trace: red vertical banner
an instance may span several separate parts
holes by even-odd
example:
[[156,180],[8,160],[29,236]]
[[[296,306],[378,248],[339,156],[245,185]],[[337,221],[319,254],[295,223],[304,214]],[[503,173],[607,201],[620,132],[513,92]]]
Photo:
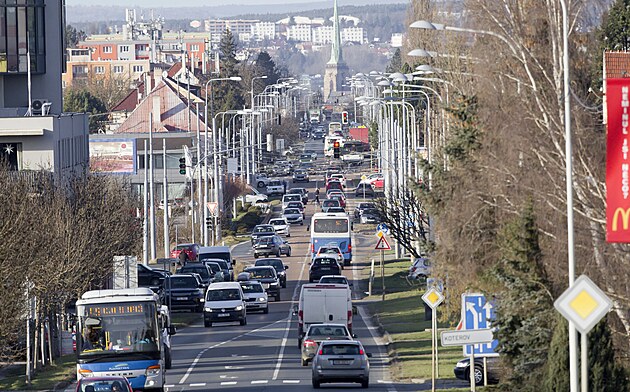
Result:
[[607,191],[606,196],[607,201],[606,210],[607,242],[630,243],[630,123],[630,78],[619,78],[617,79],[608,79],[606,83],[607,117],[608,121],[607,128],[606,184]]

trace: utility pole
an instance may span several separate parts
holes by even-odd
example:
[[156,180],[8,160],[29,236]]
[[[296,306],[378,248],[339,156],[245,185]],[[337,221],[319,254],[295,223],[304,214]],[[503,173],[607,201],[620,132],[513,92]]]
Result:
[[150,198],[149,202],[150,214],[150,252],[151,260],[154,260],[156,257],[156,237],[155,214],[154,182],[153,148],[153,117],[151,112],[149,115],[149,192]]
[[148,158],[147,141],[145,138],[144,143],[144,172],[143,195],[143,264],[147,265],[149,260],[148,239],[149,234],[148,225],[148,183]]
[[168,201],[168,186],[167,165],[166,140],[164,137],[163,142],[163,199],[165,200],[164,207],[165,208],[164,213],[163,225],[164,233],[164,258],[168,258],[170,253],[169,223],[170,207]]

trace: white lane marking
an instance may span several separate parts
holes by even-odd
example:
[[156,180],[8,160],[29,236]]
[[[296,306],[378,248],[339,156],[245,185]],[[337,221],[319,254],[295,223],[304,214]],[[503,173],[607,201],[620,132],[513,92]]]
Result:
[[299,384],[300,382],[300,380],[283,380],[283,383],[288,384]]
[[251,381],[251,384],[267,384],[268,382],[268,380],[255,380]]
[[192,383],[188,386],[193,387],[201,387],[206,386],[206,383]]
[[235,366],[225,366],[225,369],[228,370],[237,370],[242,369],[245,367]]
[[[292,315],[292,306],[290,306],[286,324],[285,329],[284,337],[283,337],[278,358],[272,379],[273,381],[277,380],[280,369],[282,362],[290,328]],[[294,289],[292,297],[292,303],[296,301],[298,294],[298,290],[300,286],[304,272],[307,259],[310,255],[307,250],[307,253],[304,257],[298,280]]]
[[235,379],[239,377],[235,376],[221,375],[220,375],[219,378],[222,379]]
[[221,382],[220,385],[223,386],[231,385],[235,385],[238,383],[235,381],[231,381],[233,382]]
[[173,384],[165,384],[164,387],[167,388],[171,388],[176,386]]
[[218,343],[206,348],[199,352],[194,361],[192,362],[184,376],[183,376],[179,382],[179,384],[183,384],[186,381],[201,358],[207,351],[231,342],[255,332],[257,332],[265,328],[272,326],[277,323],[284,320],[278,320],[274,322],[261,327],[254,330],[243,333],[228,340]]

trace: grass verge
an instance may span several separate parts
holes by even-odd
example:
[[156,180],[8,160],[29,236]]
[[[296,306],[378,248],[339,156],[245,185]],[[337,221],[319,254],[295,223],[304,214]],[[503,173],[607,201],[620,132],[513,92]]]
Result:
[[[384,269],[386,293],[385,300],[381,301],[382,286],[381,282],[380,267],[377,262],[375,268],[375,277],[372,289],[372,296],[365,299],[374,301],[368,305],[369,312],[374,315],[393,342],[390,346],[390,354],[395,358],[392,368],[392,374],[395,379],[403,381],[410,381],[414,379],[431,379],[431,320],[425,320],[425,309],[421,297],[424,293],[424,287],[417,284],[411,284],[405,278],[408,272],[409,260],[391,260],[386,260]],[[454,379],[453,366],[462,356],[462,349],[458,347],[445,348],[438,345],[438,355],[439,379]],[[367,287],[370,268],[364,268],[362,286]],[[439,323],[437,328],[446,328],[452,326],[445,324]]]
[[6,377],[0,379],[0,390],[53,390],[56,385],[62,382],[72,382],[76,377],[76,354],[69,354],[56,359],[54,365],[48,365],[44,368],[36,372],[32,377],[30,385],[26,383],[25,370],[25,365],[13,366],[12,369],[5,373]]

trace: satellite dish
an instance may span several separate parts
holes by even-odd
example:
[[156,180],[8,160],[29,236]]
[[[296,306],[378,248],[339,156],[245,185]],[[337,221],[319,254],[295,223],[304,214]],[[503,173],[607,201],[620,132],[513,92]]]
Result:
[[193,28],[199,28],[201,26],[201,22],[197,20],[194,20],[190,22],[190,26]]

